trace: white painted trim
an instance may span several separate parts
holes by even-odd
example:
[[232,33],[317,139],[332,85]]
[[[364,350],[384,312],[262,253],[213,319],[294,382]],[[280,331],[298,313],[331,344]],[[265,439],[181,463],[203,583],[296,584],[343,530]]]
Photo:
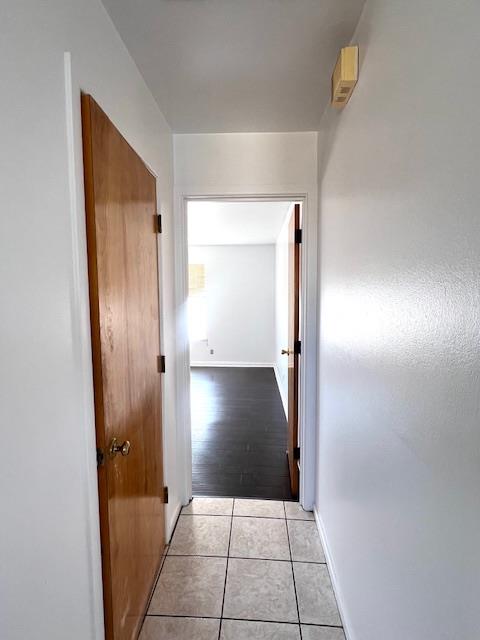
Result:
[[282,403],[287,421],[288,421],[288,396],[284,392],[280,380],[280,376],[277,364],[274,364],[273,367],[278,388],[281,397]]
[[93,390],[93,372],[91,354],[90,320],[87,261],[85,213],[83,189],[83,174],[80,103],[79,99],[80,91],[74,79],[70,52],[64,52],[64,75],[67,157],[69,185],[72,269],[71,282],[71,303],[72,333],[74,337],[72,350],[77,374],[77,386],[81,400],[78,407],[79,417],[83,425],[79,437],[79,443],[83,450],[83,463],[87,470],[84,489],[85,535],[89,552],[89,571],[91,602],[91,640],[102,640],[104,636],[103,587],[101,566],[100,530],[96,454],[96,441]]
[[316,506],[314,506],[314,514],[316,525],[318,530],[325,555],[327,566],[330,576],[337,604],[344,629],[346,640],[355,640],[350,619],[347,612],[347,606],[340,586],[335,568],[335,565],[329,544],[324,524],[319,512]]
[[179,455],[180,465],[183,459],[183,468],[179,469],[183,477],[183,505],[191,498],[192,488],[190,398],[190,354],[188,328],[186,320],[188,261],[187,205],[189,200],[250,201],[285,201],[302,203],[302,219],[303,239],[301,258],[302,281],[301,300],[301,325],[302,355],[300,359],[299,426],[299,438],[301,450],[300,481],[300,502],[306,510],[313,510],[315,489],[317,406],[317,325],[318,321],[317,262],[318,237],[316,208],[310,205],[308,193],[316,193],[316,185],[306,188],[294,189],[284,192],[257,192],[255,188],[239,193],[237,187],[224,189],[220,194],[201,187],[181,188],[175,187],[174,205],[175,245],[175,298],[177,313],[177,378],[176,400]]
[[174,214],[173,218],[174,230],[175,289],[176,329],[176,384],[177,458],[179,466],[179,492],[181,504],[187,505],[192,497],[192,458],[191,425],[190,380],[190,348],[188,330],[188,238],[186,200],[182,197],[174,199]]
[[263,363],[227,361],[192,361],[190,364],[191,367],[229,367],[236,368],[234,367],[243,368],[273,368],[275,367],[274,363]]

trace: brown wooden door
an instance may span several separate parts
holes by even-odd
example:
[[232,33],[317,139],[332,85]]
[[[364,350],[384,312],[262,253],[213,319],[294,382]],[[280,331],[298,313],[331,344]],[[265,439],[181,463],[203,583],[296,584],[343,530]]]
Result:
[[[156,181],[141,159],[129,145],[90,96],[83,95],[82,107],[88,259],[97,446],[104,454],[104,462],[98,469],[106,638],[110,640],[128,640],[137,638],[156,577],[165,543],[164,525],[161,402],[161,383],[157,360],[160,353],[159,324],[159,294],[157,236],[154,224],[156,209]],[[108,452],[114,437],[120,445],[128,440],[131,446],[113,456]]]
[[298,425],[298,399],[299,377],[299,324],[300,308],[299,304],[300,296],[300,249],[301,245],[299,236],[300,230],[300,204],[295,204],[292,213],[289,224],[289,238],[288,275],[289,303],[288,317],[289,326],[288,333],[289,337],[288,352],[288,456],[291,491],[294,497],[298,497],[299,485],[299,470]]

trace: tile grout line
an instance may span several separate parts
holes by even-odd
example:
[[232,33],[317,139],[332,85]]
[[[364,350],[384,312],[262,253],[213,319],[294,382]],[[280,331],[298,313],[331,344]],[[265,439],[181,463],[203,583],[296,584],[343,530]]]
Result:
[[[229,565],[231,546],[234,517],[246,517],[260,519],[264,519],[284,520],[287,532],[287,539],[289,550],[290,560],[279,560],[282,562],[290,562],[291,566],[298,622],[289,622],[286,624],[295,625],[299,628],[300,640],[303,638],[302,629],[302,624],[300,620],[298,597],[295,578],[294,567],[294,563],[291,546],[288,524],[289,520],[286,513],[286,502],[282,501],[284,515],[281,518],[257,515],[249,516],[234,516],[235,506],[236,499],[232,499],[232,504],[230,514],[182,514],[181,510],[177,517],[171,539],[173,539],[181,515],[214,515],[226,517],[230,517],[229,537],[228,541],[226,561],[226,567],[221,612],[220,617],[214,616],[195,616],[168,614],[149,614],[147,610],[146,616],[157,617],[193,618],[219,620],[218,636],[218,640],[221,638],[223,620],[228,620],[273,623],[282,621],[227,617],[224,617],[224,608]],[[171,545],[169,544],[163,556],[154,589],[152,591],[152,597],[167,559],[167,557],[181,557],[225,558],[225,556],[215,555],[191,554],[171,554]],[[330,628],[335,629],[343,629],[343,625],[331,625],[325,624],[305,623],[306,626]],[[259,558],[239,557],[238,559],[278,562],[278,559],[270,558]],[[327,562],[302,561],[302,563],[307,564],[322,565]],[[300,520],[304,522],[308,520]],[[294,518],[294,521],[299,520]]]
[[[271,558],[262,557],[244,556],[228,556],[233,559],[251,560],[255,560],[273,562],[289,562],[305,564],[326,565],[326,562],[307,561],[303,560],[299,561],[293,561],[289,559]],[[169,558],[182,557],[187,557],[218,558],[227,558],[227,556],[213,554],[212,555],[206,554],[185,554],[169,553],[168,556]]]
[[[181,614],[148,614],[148,617],[167,618],[194,619],[219,620],[225,620],[243,622],[260,622],[268,624],[280,624],[285,625],[298,626],[299,622],[293,622],[282,620],[271,620],[251,618],[242,618],[228,617],[228,616],[221,618],[213,616],[199,615],[195,615],[191,614],[187,615]],[[302,625],[307,626],[334,629],[343,629],[343,626],[337,625],[320,624],[303,622]]]
[[145,615],[141,626],[139,632],[139,638],[147,618],[150,615],[149,612],[152,601],[160,579],[161,574],[163,570],[170,550],[171,544],[181,513],[182,508],[178,513],[172,534],[169,542],[165,544],[165,548],[161,561],[158,573],[156,577],[155,582],[150,595],[147,606]]
[[171,548],[171,544],[174,535],[182,512],[182,507],[178,513],[172,533],[169,542],[165,544],[165,548],[160,565],[159,571],[155,581],[155,584],[152,590],[147,609],[147,614],[148,616],[148,611],[160,578],[162,572]]
[[[242,517],[247,518],[258,518],[274,520],[284,520],[285,518],[284,516],[280,517],[273,516],[257,515],[240,515],[234,514],[233,517],[236,518]],[[229,514],[223,514],[201,513],[181,513],[182,516],[191,517],[197,516],[218,517],[229,517]],[[306,522],[313,522],[312,520],[302,519],[289,519],[292,520]]]
[[[176,530],[179,522],[182,515],[183,507],[182,507],[178,513],[172,533],[170,537],[170,540],[167,546],[167,551],[165,555],[165,557],[164,564],[167,556],[171,557],[170,550],[171,552],[171,547]],[[162,568],[163,570],[163,566],[162,564]]]
[[230,523],[230,527],[228,545],[227,551],[226,568],[224,586],[222,602],[221,613],[218,634],[218,640],[220,640],[221,636],[222,624],[224,608],[227,581],[229,560],[231,539],[232,534],[233,520],[233,516],[235,504],[235,498],[232,501],[232,507]]
[[141,625],[138,634],[139,638],[141,637],[143,628],[147,619],[149,616],[149,611],[160,577],[160,575],[163,569],[167,555],[168,550],[167,548],[162,557],[159,570],[155,580],[155,582],[150,594],[147,605],[145,614]]
[[300,640],[302,640],[302,631],[300,617],[299,609],[297,592],[293,564],[293,560],[290,541],[288,525],[288,521],[286,513],[285,502],[283,502],[284,511],[285,515],[285,523],[290,556],[290,561],[294,588],[296,607],[297,609],[298,625]]

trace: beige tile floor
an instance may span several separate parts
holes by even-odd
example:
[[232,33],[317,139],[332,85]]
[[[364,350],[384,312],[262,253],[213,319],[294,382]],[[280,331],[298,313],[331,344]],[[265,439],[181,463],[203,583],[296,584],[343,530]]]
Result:
[[313,513],[305,512],[297,503],[263,500],[214,498],[195,498],[181,513],[158,580],[141,634],[141,640],[345,640],[344,634]]

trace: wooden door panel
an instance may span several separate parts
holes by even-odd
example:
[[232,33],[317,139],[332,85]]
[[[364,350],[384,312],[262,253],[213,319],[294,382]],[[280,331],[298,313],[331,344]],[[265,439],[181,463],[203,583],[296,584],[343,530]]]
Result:
[[289,321],[288,368],[288,456],[291,492],[294,497],[298,497],[299,485],[299,474],[298,461],[295,454],[298,448],[298,399],[299,377],[299,356],[296,346],[299,340],[300,292],[300,244],[297,240],[297,233],[300,229],[300,205],[295,203],[289,223],[289,245],[288,268],[289,309],[288,314]]
[[[156,179],[90,96],[82,96],[87,231],[97,445],[105,454],[105,464],[99,467],[99,491],[106,635],[109,640],[130,640],[137,637],[159,566],[165,542],[164,525],[160,374],[157,365],[157,357],[160,353],[159,322],[158,251],[154,220],[156,209]],[[113,438],[132,443],[128,455],[108,456],[108,447]]]

